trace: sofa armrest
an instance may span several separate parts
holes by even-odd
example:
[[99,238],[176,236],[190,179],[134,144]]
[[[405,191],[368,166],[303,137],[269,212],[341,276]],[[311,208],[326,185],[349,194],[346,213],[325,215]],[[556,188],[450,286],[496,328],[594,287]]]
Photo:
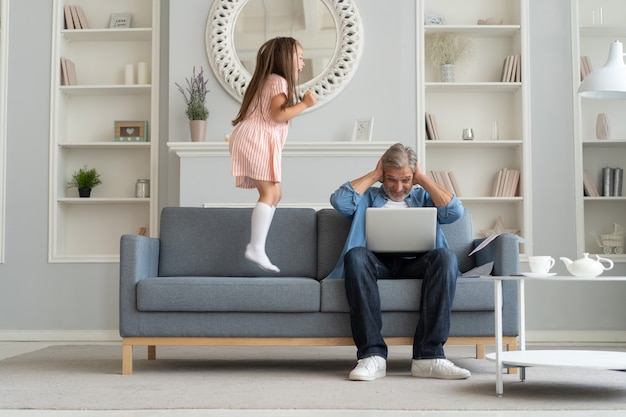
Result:
[[[519,275],[519,236],[511,233],[503,233],[497,237],[485,247],[474,254],[477,266],[493,261],[494,265],[492,275],[497,276],[506,276]],[[502,315],[503,321],[503,332],[505,336],[519,336],[518,282],[512,281],[506,281],[502,283],[503,297]],[[474,242],[475,247],[479,245],[484,239],[475,239]]]
[[120,332],[121,337],[136,334],[138,312],[136,304],[136,285],[141,279],[158,276],[159,252],[160,247],[158,239],[145,236],[135,235],[122,235],[120,243],[120,274],[119,297],[119,310]]
[[[502,276],[519,275],[519,236],[511,233],[502,233],[486,246],[475,254],[476,265],[482,265],[489,262],[494,262],[493,275]],[[474,247],[477,247],[484,239],[474,239]]]

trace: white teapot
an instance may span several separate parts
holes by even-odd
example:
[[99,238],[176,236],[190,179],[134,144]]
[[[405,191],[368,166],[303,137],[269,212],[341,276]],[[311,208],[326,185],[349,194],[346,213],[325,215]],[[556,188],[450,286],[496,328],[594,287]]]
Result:
[[[599,255],[595,255],[598,260],[594,260],[589,257],[589,253],[583,253],[583,257],[577,260],[573,261],[565,257],[560,258],[565,264],[566,267],[572,275],[580,277],[596,277],[602,274],[603,271],[612,269],[614,265],[613,261],[609,259],[600,257]],[[602,262],[608,263],[606,267]]]

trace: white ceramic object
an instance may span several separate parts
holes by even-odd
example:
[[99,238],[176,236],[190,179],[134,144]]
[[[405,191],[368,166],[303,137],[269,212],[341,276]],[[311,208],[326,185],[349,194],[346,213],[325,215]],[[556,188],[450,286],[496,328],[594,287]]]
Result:
[[[566,267],[572,275],[580,277],[595,277],[601,275],[604,271],[612,269],[614,265],[612,260],[595,255],[597,259],[595,261],[589,257],[589,253],[583,253],[583,257],[577,260],[573,261],[565,257],[560,258],[565,264]],[[607,264],[609,266],[604,266],[603,262]]]

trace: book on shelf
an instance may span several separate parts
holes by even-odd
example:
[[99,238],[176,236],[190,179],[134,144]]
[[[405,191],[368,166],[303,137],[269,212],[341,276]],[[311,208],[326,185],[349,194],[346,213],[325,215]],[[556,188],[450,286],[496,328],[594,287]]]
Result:
[[584,192],[587,196],[594,197],[598,197],[599,195],[598,189],[596,187],[587,170],[584,170],[583,175],[583,180]]
[[74,63],[70,60],[64,57],[61,57],[61,85],[76,85],[77,83],[76,71]]
[[588,56],[581,56],[580,59],[580,69],[581,81],[590,73],[591,73],[593,69],[591,63],[591,62]]
[[602,197],[622,197],[622,182],[624,175],[624,170],[621,168],[617,168],[604,167],[602,170]]
[[438,128],[435,115],[427,112],[425,116],[426,120],[426,130],[427,138],[430,140],[440,140]]
[[505,58],[503,62],[503,66],[501,76],[501,82],[521,82],[521,54],[516,54],[514,55],[510,55]]
[[426,112],[425,117],[425,122],[427,139],[430,140],[435,140],[434,134],[432,126],[432,120],[430,116],[430,113]]
[[80,22],[80,21],[77,10],[75,5],[70,5],[70,9],[73,22],[75,30],[76,29],[80,29],[82,28]]
[[88,25],[85,13],[80,5],[64,5],[64,13],[65,25],[66,29],[87,29]]
[[504,168],[499,170],[496,176],[492,190],[492,196],[497,197],[512,197],[516,196],[519,183],[520,175],[520,170]]
[[83,29],[88,29],[89,27],[84,11],[80,5],[75,5],[77,6],[74,6],[76,10],[80,24],[80,28]]
[[500,81],[502,82],[506,82],[507,78],[507,72],[509,72],[510,64],[510,56],[506,56],[504,60],[501,74],[501,78]]
[[64,5],[64,13],[65,25],[66,29],[73,29],[75,28],[73,19],[71,11],[71,6],[69,5]]
[[439,185],[443,187],[448,191],[453,194],[459,197],[461,196],[459,187],[453,172],[451,171],[432,171],[432,170],[428,172],[428,176]]
[[622,196],[622,187],[623,173],[623,169],[621,168],[613,168],[613,196]]
[[435,115],[431,113],[430,116],[433,129],[433,132],[435,140],[440,140],[440,136],[438,126],[437,120]]
[[602,170],[602,196],[616,196],[614,197],[622,196],[622,192],[623,168],[616,168],[604,167]]

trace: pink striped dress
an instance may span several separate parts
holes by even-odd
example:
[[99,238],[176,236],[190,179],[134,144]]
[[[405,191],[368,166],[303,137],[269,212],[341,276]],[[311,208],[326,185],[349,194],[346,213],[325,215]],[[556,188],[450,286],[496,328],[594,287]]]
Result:
[[281,182],[281,155],[288,131],[289,122],[276,122],[272,120],[270,108],[271,99],[277,95],[282,94],[287,95],[287,83],[285,79],[275,74],[270,74],[265,82],[259,98],[252,102],[244,120],[237,124],[231,135],[229,146],[232,162],[231,174],[236,177],[236,188],[255,188],[253,179],[266,181]]

